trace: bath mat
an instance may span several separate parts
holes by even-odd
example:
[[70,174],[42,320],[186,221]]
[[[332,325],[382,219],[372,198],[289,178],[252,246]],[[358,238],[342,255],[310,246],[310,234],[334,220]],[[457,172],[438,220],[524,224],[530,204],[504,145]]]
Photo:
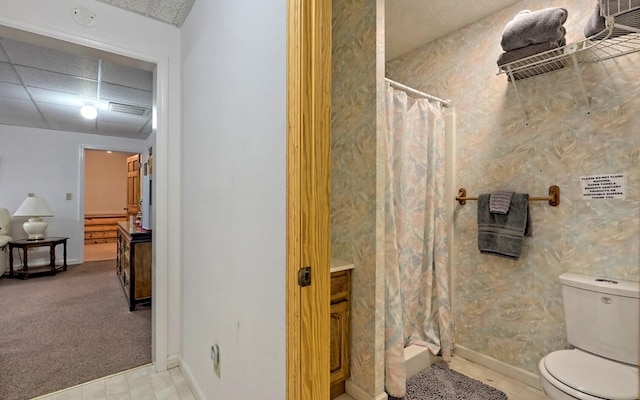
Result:
[[456,371],[450,369],[447,363],[437,363],[417,374],[407,380],[407,393],[405,400],[507,400],[507,394],[482,382],[471,378]]

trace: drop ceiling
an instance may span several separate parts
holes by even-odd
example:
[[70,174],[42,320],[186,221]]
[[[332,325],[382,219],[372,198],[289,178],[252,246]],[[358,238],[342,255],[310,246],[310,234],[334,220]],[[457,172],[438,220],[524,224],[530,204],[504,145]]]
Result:
[[[145,139],[151,132],[151,113],[153,89],[153,78],[152,65],[145,70],[115,63],[102,58],[70,52],[5,37],[0,37],[0,124],[123,137]],[[79,111],[84,104],[97,105],[98,115],[94,121],[81,118]]]
[[[132,138],[145,139],[151,132],[151,110],[153,102],[153,65],[124,57],[0,26],[0,124]],[[386,59],[391,59],[473,23],[517,2],[517,0],[447,0],[387,0],[385,13]],[[103,3],[181,28],[195,0],[97,0]],[[98,118],[92,121],[83,119],[78,111],[86,102],[98,105]]]

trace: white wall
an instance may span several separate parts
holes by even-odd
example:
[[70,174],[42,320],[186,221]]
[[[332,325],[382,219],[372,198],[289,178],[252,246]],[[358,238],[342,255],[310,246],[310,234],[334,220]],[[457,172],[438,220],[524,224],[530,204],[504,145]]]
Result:
[[[285,275],[286,47],[286,0],[243,0],[239,1],[197,1],[182,29],[183,85],[183,203],[182,216],[184,228],[183,242],[183,370],[197,383],[199,395],[207,399],[284,399],[286,384]],[[219,344],[221,355],[221,376],[215,376],[209,349],[215,343]]]
[[[179,212],[180,202],[180,132],[181,110],[180,83],[180,31],[175,27],[92,0],[32,0],[26,1],[0,0],[0,24],[143,60],[156,64],[157,102],[154,112],[156,123],[155,163],[154,174],[155,207],[154,252],[153,266],[154,276],[154,358],[160,369],[166,368],[167,356],[179,354],[180,319],[179,310],[181,285],[180,280],[180,250],[179,246],[180,228]],[[82,27],[73,21],[72,10],[77,5],[88,7],[97,14],[97,26],[90,28]]]
[[[80,263],[84,239],[81,228],[83,221],[84,208],[82,202],[84,194],[80,192],[81,184],[84,174],[80,167],[80,160],[82,156],[82,146],[108,148],[140,152],[144,150],[144,141],[140,140],[119,138],[68,132],[55,132],[48,130],[0,125],[0,207],[8,208],[12,214],[20,205],[29,192],[45,198],[54,213],[54,217],[44,218],[48,225],[46,232],[47,236],[69,237],[67,261],[71,264]],[[18,239],[26,236],[21,225],[27,218],[12,217],[11,237]],[[48,264],[48,250],[44,249],[35,257],[30,254],[30,265],[41,265]],[[72,193],[72,200],[66,200],[66,193]],[[58,252],[57,255],[60,260],[62,253]],[[18,265],[20,260],[13,260]]]

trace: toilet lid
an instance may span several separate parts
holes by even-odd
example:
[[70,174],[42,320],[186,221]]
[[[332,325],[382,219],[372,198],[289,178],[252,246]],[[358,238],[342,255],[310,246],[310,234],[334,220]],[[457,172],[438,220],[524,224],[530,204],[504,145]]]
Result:
[[576,390],[590,395],[607,399],[626,400],[633,400],[638,399],[638,368],[598,357],[580,350],[559,350],[551,353],[545,357],[544,365],[548,372],[559,381]]

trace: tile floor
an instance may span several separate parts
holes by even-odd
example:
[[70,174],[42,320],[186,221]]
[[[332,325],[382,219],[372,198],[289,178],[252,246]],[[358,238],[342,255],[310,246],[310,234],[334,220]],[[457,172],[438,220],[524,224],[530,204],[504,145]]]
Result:
[[[451,363],[449,364],[450,368],[477,380],[479,380],[504,392],[507,396],[509,400],[547,400],[547,398],[541,390],[528,386],[523,383],[480,365],[459,357],[453,357]],[[334,400],[354,400],[346,394],[338,397]]]
[[38,400],[191,400],[195,399],[179,368],[174,368],[160,373],[155,372],[152,365],[147,365],[87,383],[36,398]]
[[[147,365],[91,382],[37,398],[37,400],[176,400],[191,400],[195,399],[179,368],[173,368],[164,372],[155,372],[152,365]],[[528,386],[523,383],[477,364],[459,357],[454,357],[449,365],[452,369],[499,389],[506,393],[509,400],[546,400],[547,398],[542,391]],[[349,396],[345,394],[335,400],[354,400]]]
[[[154,372],[153,366],[148,365],[61,391],[37,398],[33,400],[191,400],[195,399],[179,368],[174,368],[160,373]],[[454,357],[449,365],[452,369],[497,388],[506,393],[509,400],[547,400],[543,392],[485,367],[459,357]],[[340,396],[335,400],[354,400],[346,394]]]

